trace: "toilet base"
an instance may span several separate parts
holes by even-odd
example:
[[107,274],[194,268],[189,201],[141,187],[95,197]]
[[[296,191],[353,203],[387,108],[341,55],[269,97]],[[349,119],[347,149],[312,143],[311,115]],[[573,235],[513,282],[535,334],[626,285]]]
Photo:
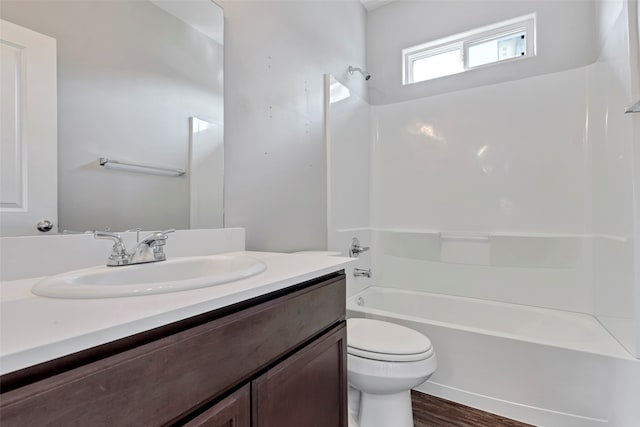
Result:
[[359,427],[413,427],[413,416],[410,391],[408,390],[393,394],[380,395],[361,392],[359,418]]

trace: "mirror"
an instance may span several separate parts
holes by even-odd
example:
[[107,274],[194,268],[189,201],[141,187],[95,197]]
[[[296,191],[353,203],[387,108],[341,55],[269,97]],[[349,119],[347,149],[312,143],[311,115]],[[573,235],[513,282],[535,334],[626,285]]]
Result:
[[[223,10],[210,0],[43,1],[3,0],[0,15],[2,19],[56,39],[57,49],[58,231],[149,229],[219,228],[223,226],[223,179],[224,175],[223,110]],[[101,167],[100,157],[110,160]],[[172,171],[185,170],[183,176]]]

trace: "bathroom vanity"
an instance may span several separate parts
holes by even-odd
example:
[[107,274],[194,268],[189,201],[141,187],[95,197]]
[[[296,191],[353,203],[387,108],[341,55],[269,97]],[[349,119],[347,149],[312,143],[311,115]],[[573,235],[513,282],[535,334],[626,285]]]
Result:
[[3,426],[78,425],[163,425],[174,424],[194,426],[346,426],[346,373],[345,272],[335,272],[315,279],[83,351],[4,375],[2,379],[0,422]]
[[[135,297],[84,299],[46,298],[32,294],[31,289],[42,277],[64,270],[43,265],[38,277],[27,277],[18,269],[3,271],[0,316],[0,420],[1,426],[82,425],[120,426],[125,425],[254,426],[347,426],[346,336],[345,321],[345,268],[353,262],[349,258],[252,252],[229,252],[210,246],[196,250],[199,256],[226,254],[253,257],[266,265],[266,271],[249,278],[199,289]],[[94,245],[92,237],[63,237],[38,241],[39,246],[77,244]],[[174,240],[174,254],[190,257],[193,241],[183,247],[181,241],[196,233],[178,232]],[[16,241],[4,239],[2,249],[19,257],[22,246],[31,251],[25,240]],[[240,246],[241,231],[224,230],[226,237],[237,233]],[[68,253],[61,247],[48,253]]]

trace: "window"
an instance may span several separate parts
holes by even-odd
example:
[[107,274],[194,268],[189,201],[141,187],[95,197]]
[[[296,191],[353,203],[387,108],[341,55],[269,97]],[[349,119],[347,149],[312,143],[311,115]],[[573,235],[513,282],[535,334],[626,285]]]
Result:
[[403,84],[409,84],[458,73],[508,60],[513,60],[535,56],[535,13],[495,24],[412,47],[403,50]]

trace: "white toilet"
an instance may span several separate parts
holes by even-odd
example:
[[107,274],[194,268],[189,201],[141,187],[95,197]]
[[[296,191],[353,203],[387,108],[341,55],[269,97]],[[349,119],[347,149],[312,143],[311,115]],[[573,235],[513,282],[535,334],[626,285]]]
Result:
[[349,407],[350,417],[357,419],[360,427],[413,427],[413,420],[410,390],[427,380],[436,371],[437,363],[435,352],[429,339],[415,330],[396,324],[370,319],[353,318],[347,320],[347,362],[349,389]]

